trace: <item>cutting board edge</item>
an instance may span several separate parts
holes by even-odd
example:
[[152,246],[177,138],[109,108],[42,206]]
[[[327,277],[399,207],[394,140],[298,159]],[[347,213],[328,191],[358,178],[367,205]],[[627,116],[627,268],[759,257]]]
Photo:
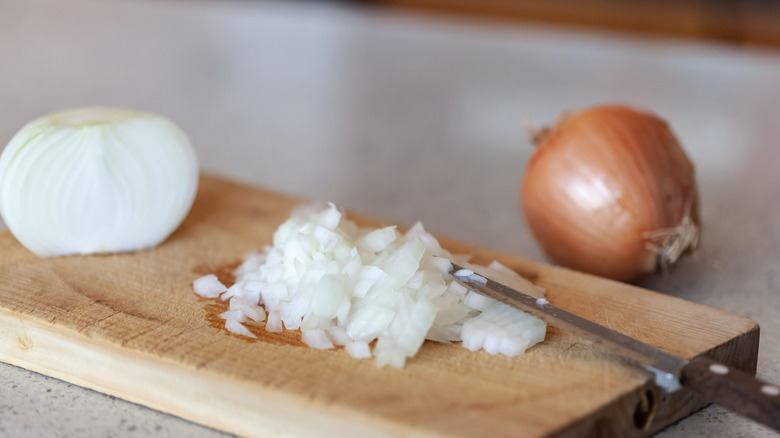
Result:
[[[285,430],[293,421],[279,421],[290,409],[301,402],[301,397],[259,386],[252,391],[246,391],[246,385],[232,379],[132,350],[120,350],[111,344],[87,337],[77,332],[52,331],[47,322],[15,315],[4,309],[0,309],[0,327],[11,334],[0,337],[11,341],[7,344],[0,342],[0,359],[4,362],[103,393],[108,394],[198,423],[244,436],[299,436],[313,430],[340,431],[337,436],[362,436],[369,431],[374,434],[385,432],[387,436],[406,435],[433,437],[439,436],[432,431],[413,428],[388,420],[362,415],[344,408],[320,406],[307,400],[307,415],[318,414],[314,422],[325,429],[318,428],[296,431]],[[661,422],[657,416],[646,429],[634,429],[627,423],[648,390],[659,396],[659,389],[649,380],[587,416],[549,435],[555,437],[576,437],[586,433],[590,436],[610,436],[618,431],[622,436],[648,436],[702,408],[705,404],[703,400],[685,390],[673,394],[670,400],[658,401],[657,410],[666,412]],[[235,411],[236,423],[231,423],[224,412],[234,412],[209,402],[208,409],[201,402],[189,407],[159,401],[153,394],[145,393],[146,388],[164,384],[166,377],[160,374],[159,379],[148,379],[157,362],[164,363],[168,370],[172,364],[181,370],[189,383],[195,382],[203,387],[238,386],[238,393],[253,393],[253,401],[263,402],[264,397],[272,398],[273,402],[265,403],[263,409],[252,409],[252,414],[261,418],[245,420],[246,413]],[[127,385],[133,390],[123,391],[100,382],[93,370],[78,365],[78,359],[85,363],[99,363],[113,367],[112,373],[132,375],[143,372],[146,379],[145,386]],[[727,360],[734,355],[727,352],[745,343],[758,350],[757,329],[731,339],[711,349],[706,355],[739,367],[739,363]],[[80,337],[82,350],[72,357],[75,362],[69,367],[51,367],[46,365],[48,355],[57,355],[59,339]],[[267,434],[254,434],[267,422]],[[213,412],[210,419],[203,418],[204,413]],[[176,399],[194,400],[198,397],[180,397]],[[225,388],[225,395],[237,393]],[[379,423],[376,428],[371,426],[371,421]],[[630,429],[636,434],[625,434]],[[12,345],[15,338],[19,346]],[[169,409],[177,405],[180,409]]]
[[[91,338],[75,331],[51,330],[52,324],[45,321],[24,317],[0,307],[0,361],[101,393],[113,396],[208,427],[248,437],[295,437],[316,435],[324,430],[341,437],[364,437],[369,435],[379,437],[416,436],[427,438],[443,438],[440,434],[379,417],[365,414],[340,406],[331,406],[291,393],[237,380],[225,375],[211,372],[133,350],[121,349],[109,342]],[[115,379],[109,385],[101,381],[101,369],[110,369],[109,375],[143,376],[117,386]],[[294,421],[290,413],[300,409],[301,403],[305,406],[306,422]],[[170,374],[171,366],[178,370],[175,391],[161,391],[163,387],[171,388]],[[233,409],[237,397],[244,397],[246,410],[240,412]],[[170,393],[177,394],[169,400],[157,398]],[[79,339],[77,352],[73,348],[75,338]],[[64,353],[68,353],[68,364],[63,364]],[[179,404],[180,400],[187,400],[189,405]],[[188,397],[180,394],[187,391],[191,392]],[[216,392],[204,394],[208,389]],[[101,364],[97,368],[90,364]],[[163,367],[166,371],[156,372]],[[56,360],[58,365],[50,365]]]

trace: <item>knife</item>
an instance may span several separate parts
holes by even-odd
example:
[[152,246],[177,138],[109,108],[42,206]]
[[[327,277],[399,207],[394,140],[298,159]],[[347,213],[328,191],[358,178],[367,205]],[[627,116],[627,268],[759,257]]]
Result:
[[463,284],[487,296],[539,318],[551,325],[584,338],[594,344],[603,346],[619,353],[639,364],[654,374],[656,384],[668,393],[684,388],[699,394],[705,401],[716,404],[780,432],[780,387],[760,380],[749,374],[703,356],[698,356],[689,360],[674,355],[559,308],[542,298],[538,299],[453,263],[452,275]]

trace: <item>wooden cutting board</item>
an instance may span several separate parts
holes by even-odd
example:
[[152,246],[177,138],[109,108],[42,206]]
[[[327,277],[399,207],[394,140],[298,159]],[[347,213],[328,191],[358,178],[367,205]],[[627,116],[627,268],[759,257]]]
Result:
[[[0,360],[211,426],[245,436],[492,436],[647,436],[697,409],[703,401],[685,390],[668,395],[658,391],[648,373],[567,333],[549,328],[546,341],[516,358],[470,352],[458,345],[427,342],[403,370],[376,367],[373,360],[354,360],[341,350],[321,351],[302,346],[298,331],[271,335],[254,326],[255,340],[227,333],[217,315],[226,307],[221,301],[201,299],[191,291],[192,280],[213,271],[226,282],[244,253],[269,243],[273,231],[300,201],[204,176],[196,202],[186,221],[164,244],[153,250],[128,254],[40,259],[21,247],[7,230],[0,235]],[[755,373],[759,334],[758,325],[748,318],[634,287],[443,239],[444,246],[456,253],[472,253],[477,264],[499,260],[547,289],[547,297],[552,303],[678,355],[690,358],[703,353],[743,370]],[[377,221],[351,216],[360,223],[377,225]]]

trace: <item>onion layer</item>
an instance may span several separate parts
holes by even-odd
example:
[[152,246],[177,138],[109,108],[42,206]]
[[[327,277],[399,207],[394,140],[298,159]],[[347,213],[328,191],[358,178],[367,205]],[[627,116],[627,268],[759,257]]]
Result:
[[623,106],[601,106],[567,115],[553,128],[545,132],[527,167],[520,191],[522,209],[532,234],[549,257],[559,264],[578,270],[626,281],[674,264],[682,254],[698,245],[698,199],[693,166],[667,124],[654,115]]

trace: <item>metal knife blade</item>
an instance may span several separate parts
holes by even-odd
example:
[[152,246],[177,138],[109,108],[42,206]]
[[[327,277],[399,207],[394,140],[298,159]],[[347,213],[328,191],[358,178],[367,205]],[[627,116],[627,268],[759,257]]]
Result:
[[568,332],[578,335],[594,344],[609,348],[633,360],[655,374],[655,383],[669,393],[684,387],[700,394],[706,401],[717,404],[780,431],[780,387],[762,381],[746,373],[704,357],[699,357],[688,360],[674,355],[552,305],[544,299],[536,298],[467,269],[453,262],[451,273],[455,279],[476,291],[541,319],[551,325]]
[[664,351],[557,307],[542,299],[538,299],[478,274],[453,263],[453,274],[456,279],[485,295],[530,314],[560,329],[577,335],[597,345],[604,345],[636,361],[656,375],[656,383],[670,393],[680,388],[679,381],[680,373],[687,361]]

